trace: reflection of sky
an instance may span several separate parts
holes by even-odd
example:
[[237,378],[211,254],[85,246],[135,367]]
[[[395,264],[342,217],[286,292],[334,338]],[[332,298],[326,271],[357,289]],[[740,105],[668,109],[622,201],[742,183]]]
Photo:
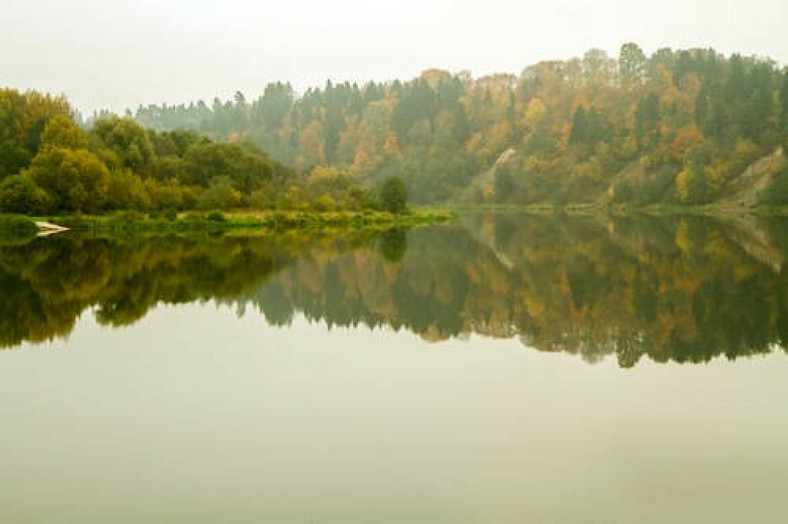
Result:
[[107,107],[118,111],[141,104],[189,102],[200,98],[210,103],[214,96],[229,97],[238,90],[255,99],[269,81],[291,81],[299,91],[325,83],[325,79],[358,81],[412,78],[425,68],[438,67],[453,71],[470,70],[477,76],[497,72],[518,73],[525,67],[541,60],[572,58],[595,46],[615,56],[623,42],[638,41],[648,54],[660,48],[714,47],[721,52],[768,56],[782,62],[788,61],[784,0],[718,0],[645,2],[616,0],[558,0],[553,2],[416,0],[390,2],[299,0],[290,2],[149,0],[5,0],[0,25],[0,85],[66,93],[83,112]]
[[0,521],[129,522],[522,522],[528,520],[674,521],[770,521],[783,514],[783,495],[788,487],[788,359],[783,352],[731,363],[719,358],[706,365],[655,364],[645,360],[630,370],[619,369],[613,357],[591,367],[572,355],[543,353],[522,348],[518,342],[472,338],[432,344],[404,331],[327,328],[297,318],[289,330],[268,327],[261,316],[249,312],[239,319],[232,309],[207,303],[155,309],[133,327],[113,330],[97,326],[86,313],[68,340],[0,354],[0,446],[2,450]]

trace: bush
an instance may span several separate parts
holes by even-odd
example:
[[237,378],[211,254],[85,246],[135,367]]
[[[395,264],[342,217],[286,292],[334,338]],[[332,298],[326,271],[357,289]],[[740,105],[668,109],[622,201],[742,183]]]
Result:
[[256,209],[263,209],[271,207],[274,194],[273,186],[267,185],[254,191],[249,196],[247,202],[250,207]]
[[227,219],[223,213],[217,210],[212,210],[206,214],[205,218],[209,221],[214,222],[226,222]]
[[210,186],[201,193],[198,200],[198,207],[202,209],[226,209],[238,206],[241,201],[241,193],[233,187],[229,177],[217,177]]
[[320,212],[324,212],[334,210],[336,207],[336,202],[329,194],[325,193],[313,202],[313,207],[316,211]]

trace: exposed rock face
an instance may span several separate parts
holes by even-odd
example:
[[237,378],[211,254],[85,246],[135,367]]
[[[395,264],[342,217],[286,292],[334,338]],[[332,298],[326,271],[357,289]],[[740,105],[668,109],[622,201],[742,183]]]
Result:
[[722,203],[731,204],[740,207],[751,207],[757,203],[759,193],[767,187],[781,166],[784,159],[783,149],[780,147],[771,154],[764,157],[751,164],[742,174],[734,178],[728,185],[728,189],[725,196],[721,199]]

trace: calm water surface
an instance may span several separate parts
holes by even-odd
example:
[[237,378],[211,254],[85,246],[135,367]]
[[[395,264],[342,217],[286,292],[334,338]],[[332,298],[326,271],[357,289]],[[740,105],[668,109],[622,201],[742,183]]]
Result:
[[466,218],[454,227],[339,238],[247,238],[157,239],[47,238],[29,244],[0,246],[0,378],[0,522],[429,522],[784,522],[788,482],[788,357],[783,348],[788,332],[788,271],[784,271],[787,223],[738,220],[721,223],[697,219],[557,219],[506,215]]

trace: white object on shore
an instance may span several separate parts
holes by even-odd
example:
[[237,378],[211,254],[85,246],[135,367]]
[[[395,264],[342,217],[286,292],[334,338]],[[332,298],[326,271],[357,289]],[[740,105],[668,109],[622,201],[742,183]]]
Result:
[[48,222],[42,221],[38,221],[34,223],[39,229],[38,236],[46,236],[70,230],[68,228],[55,224]]

